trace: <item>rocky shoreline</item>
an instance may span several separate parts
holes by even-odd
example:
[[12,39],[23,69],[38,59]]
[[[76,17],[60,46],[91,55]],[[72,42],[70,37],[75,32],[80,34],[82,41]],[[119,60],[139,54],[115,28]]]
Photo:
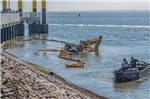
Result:
[[64,79],[53,73],[54,72],[45,73],[33,68],[28,62],[22,60],[15,56],[10,54],[10,53],[1,50],[1,82],[1,99],[108,99],[108,98],[101,96],[93,92],[75,85],[68,82]]

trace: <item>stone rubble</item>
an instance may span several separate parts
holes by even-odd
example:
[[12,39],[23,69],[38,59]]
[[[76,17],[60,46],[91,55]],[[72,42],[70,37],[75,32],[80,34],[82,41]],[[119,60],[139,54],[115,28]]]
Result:
[[[34,69],[30,66],[24,61],[20,59],[5,52],[1,51],[1,74],[1,80],[0,78],[1,86],[1,95],[0,93],[1,99],[94,99],[75,89],[74,89],[67,85],[62,82],[58,79],[52,75],[49,74],[49,75]],[[108,99],[104,97],[100,98],[94,98],[97,99]]]

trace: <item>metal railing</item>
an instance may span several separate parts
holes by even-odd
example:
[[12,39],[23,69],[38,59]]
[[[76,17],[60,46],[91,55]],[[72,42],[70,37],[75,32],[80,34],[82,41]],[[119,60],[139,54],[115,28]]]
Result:
[[37,13],[33,12],[18,12],[23,15],[21,16],[24,17],[40,17],[40,13],[36,12]]
[[21,13],[20,21],[33,22],[40,22],[41,18],[40,20],[40,13],[30,12],[21,12],[20,15]]

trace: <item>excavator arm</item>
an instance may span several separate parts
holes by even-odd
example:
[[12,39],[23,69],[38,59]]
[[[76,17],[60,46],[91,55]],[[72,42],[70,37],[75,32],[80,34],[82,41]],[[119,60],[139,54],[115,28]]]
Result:
[[83,41],[80,45],[84,48],[91,48],[91,45],[95,44],[94,48],[92,49],[97,50],[98,50],[99,45],[102,40],[102,36],[98,37],[100,38],[94,38],[89,40]]

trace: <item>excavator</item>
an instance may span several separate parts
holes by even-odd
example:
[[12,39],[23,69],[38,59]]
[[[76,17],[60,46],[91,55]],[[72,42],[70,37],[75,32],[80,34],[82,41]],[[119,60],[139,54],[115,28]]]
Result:
[[[102,36],[98,37],[100,38],[94,38],[84,41],[82,41],[81,39],[80,44],[76,45],[78,44],[74,44],[70,43],[65,44],[65,47],[61,49],[60,54],[61,55],[75,55],[87,53],[91,51],[95,51],[99,49],[98,48],[102,40]],[[93,48],[92,45],[93,45],[95,44],[95,45]]]
[[[82,60],[74,59],[67,56],[69,55],[73,55],[86,54],[91,51],[95,51],[99,49],[98,48],[102,40],[102,36],[101,36],[97,38],[93,38],[85,41],[82,41],[81,39],[80,44],[78,44],[66,43],[64,47],[60,50],[60,55],[59,53],[58,57],[63,58],[69,60],[75,61],[78,63],[72,64],[66,64],[67,67],[82,67],[85,65],[82,65],[86,63]],[[93,48],[92,45],[93,45],[95,44],[95,45]]]
[[84,41],[81,40],[79,44],[75,44],[67,42],[57,40],[49,39],[45,39],[48,41],[53,41],[58,42],[65,43],[65,46],[59,50],[59,49],[40,49],[37,51],[52,51],[57,52],[59,51],[60,53],[58,56],[58,57],[69,60],[78,62],[74,64],[66,64],[67,67],[83,67],[85,63],[83,60],[75,59],[68,56],[71,55],[75,55],[86,54],[91,51],[97,51],[100,44],[102,40],[102,36],[97,37],[99,38],[94,38]]

